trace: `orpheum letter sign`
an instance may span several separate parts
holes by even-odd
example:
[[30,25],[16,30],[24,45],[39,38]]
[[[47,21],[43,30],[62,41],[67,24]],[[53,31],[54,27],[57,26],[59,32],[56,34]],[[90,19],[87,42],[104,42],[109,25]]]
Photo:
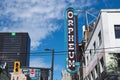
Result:
[[75,49],[74,36],[74,10],[72,8],[68,8],[67,11],[67,20],[68,34],[68,55],[67,68],[71,70],[75,70]]

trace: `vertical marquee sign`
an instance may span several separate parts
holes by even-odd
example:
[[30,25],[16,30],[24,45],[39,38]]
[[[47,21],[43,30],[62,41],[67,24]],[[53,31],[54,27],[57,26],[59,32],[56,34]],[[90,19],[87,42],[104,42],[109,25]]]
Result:
[[67,35],[68,39],[68,57],[67,60],[68,58],[67,63],[67,68],[72,71],[75,70],[75,48],[74,35],[74,9],[72,8],[68,8],[67,11],[67,23],[68,37]]
[[66,45],[68,52],[67,62],[66,65],[67,63],[66,69],[68,72],[72,74],[78,71],[79,70],[80,62],[76,62],[78,61],[76,58],[76,54],[74,53],[78,53],[78,39],[77,41],[78,37],[78,31],[77,33],[78,28],[76,27],[78,27],[77,22],[77,12],[76,14],[73,8],[68,8],[66,11],[66,19],[67,33],[67,47]]

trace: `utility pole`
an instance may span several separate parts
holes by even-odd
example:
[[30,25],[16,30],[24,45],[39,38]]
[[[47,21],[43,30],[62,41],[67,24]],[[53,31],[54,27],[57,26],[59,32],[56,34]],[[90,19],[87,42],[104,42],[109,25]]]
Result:
[[54,68],[54,49],[52,49],[52,58],[51,71],[51,80],[53,80],[53,78],[54,72],[53,74]]
[[45,51],[52,51],[52,57],[51,70],[51,80],[53,80],[54,71],[53,73],[54,69],[54,49],[52,49],[46,48]]

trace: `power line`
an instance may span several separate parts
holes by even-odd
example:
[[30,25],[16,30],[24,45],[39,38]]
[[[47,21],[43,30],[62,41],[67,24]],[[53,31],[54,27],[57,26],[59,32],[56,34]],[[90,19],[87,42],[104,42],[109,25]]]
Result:
[[[22,54],[15,52],[0,52],[1,57],[2,56],[8,55],[12,56],[10,55],[16,56],[23,55],[36,56],[51,56],[52,54],[52,52],[43,52],[37,51],[39,52],[31,52],[30,54],[22,53],[21,51]],[[90,52],[90,50],[92,51],[92,53],[96,52],[94,53],[105,52],[110,52],[108,53],[112,52],[110,53],[116,52],[114,50],[112,51],[110,50],[115,49],[120,49],[120,47],[110,47],[106,48],[103,48],[93,49],[87,49],[83,52],[85,52],[85,54],[89,54]],[[66,55],[67,55],[68,51],[55,51],[54,54],[55,56]],[[77,53],[80,54],[82,53]],[[88,50],[89,52],[87,52]],[[118,52],[120,52],[119,50]]]

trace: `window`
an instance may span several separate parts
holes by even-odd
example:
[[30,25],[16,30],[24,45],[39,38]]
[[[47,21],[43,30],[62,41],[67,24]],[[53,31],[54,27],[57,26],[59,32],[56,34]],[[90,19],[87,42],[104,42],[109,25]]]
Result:
[[99,40],[99,44],[98,45],[100,46],[102,42],[101,35],[101,30],[98,35]]
[[88,78],[90,80],[91,80],[91,77],[89,73]]
[[91,74],[93,78],[93,80],[95,80],[95,75],[93,70],[91,73]]
[[96,64],[95,69],[98,74],[98,69]]
[[114,25],[115,34],[115,38],[120,38],[120,25]]
[[102,67],[104,67],[104,63],[103,56],[100,60],[100,61],[102,65]]
[[91,48],[89,54],[90,52],[90,61],[92,58],[92,53]]
[[94,55],[96,52],[96,42],[94,42],[93,47],[94,47],[93,51],[94,49]]
[[92,53],[91,49],[90,48],[90,57]]
[[87,55],[87,66],[89,63],[89,59]]

